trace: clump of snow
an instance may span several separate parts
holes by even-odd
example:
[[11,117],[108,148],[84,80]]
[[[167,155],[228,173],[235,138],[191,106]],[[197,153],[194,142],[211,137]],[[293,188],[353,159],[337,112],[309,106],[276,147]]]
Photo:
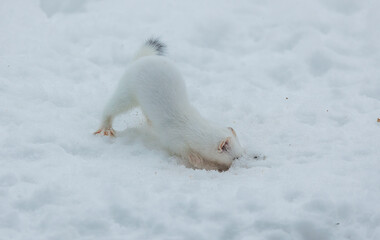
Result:
[[80,12],[84,10],[84,7],[86,0],[63,0],[65,1],[57,0],[40,0],[40,7],[46,14],[49,18],[55,14],[60,13],[71,13]]
[[[3,0],[0,4],[0,173],[0,239],[298,239],[380,239],[379,185],[380,125],[377,120],[380,116],[380,27],[380,5],[377,1],[299,0],[281,1],[121,1],[42,1]],[[235,162],[231,169],[223,173],[185,168],[178,159],[159,149],[149,138],[141,112],[137,110],[117,119],[115,127],[121,133],[118,139],[97,138],[91,134],[98,126],[102,109],[137,48],[150,36],[159,36],[168,46],[169,57],[176,62],[186,81],[191,101],[207,119],[234,127],[247,154]]]

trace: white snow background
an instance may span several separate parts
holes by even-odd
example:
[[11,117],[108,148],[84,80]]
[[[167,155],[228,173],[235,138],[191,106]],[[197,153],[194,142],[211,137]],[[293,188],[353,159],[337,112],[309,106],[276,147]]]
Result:
[[[180,1],[168,0],[164,1],[8,0],[0,1],[0,240],[21,239],[100,239],[104,240],[139,239],[248,239],[289,240],[380,239],[380,123],[376,122],[380,115],[380,2],[376,0],[298,0]],[[138,48],[151,36],[158,36],[168,45],[168,57],[175,62],[185,78],[191,102],[207,119],[234,128],[247,152],[246,156],[236,161],[228,172],[223,172],[188,169],[144,137],[144,121],[138,109],[117,119],[115,127],[122,134],[116,139],[91,135],[99,126],[102,109]],[[261,155],[259,159],[251,158],[256,154]]]

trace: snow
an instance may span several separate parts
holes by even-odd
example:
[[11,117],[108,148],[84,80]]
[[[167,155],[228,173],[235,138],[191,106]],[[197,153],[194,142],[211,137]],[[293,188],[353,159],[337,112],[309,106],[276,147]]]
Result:
[[[0,5],[0,205],[0,239],[261,239],[276,240],[299,239],[380,239],[380,122],[380,41],[380,1],[364,0],[215,1],[173,1],[29,0],[1,0]],[[175,61],[186,81],[191,102],[208,119],[234,128],[247,152],[246,156],[236,161],[229,171],[223,172],[187,169],[149,140],[149,135],[141,113],[137,109],[117,119],[115,127],[121,134],[117,139],[92,136],[99,124],[103,107],[138,47],[150,36],[159,36],[168,46],[168,57]]]

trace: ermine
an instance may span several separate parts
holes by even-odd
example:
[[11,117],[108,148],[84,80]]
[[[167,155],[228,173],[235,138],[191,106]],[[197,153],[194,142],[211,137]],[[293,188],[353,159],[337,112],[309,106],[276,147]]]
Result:
[[164,56],[165,45],[157,39],[149,39],[136,54],[133,62],[127,69],[120,81],[113,95],[106,105],[103,114],[101,128],[93,134],[102,134],[106,136],[116,136],[115,131],[112,127],[112,122],[116,116],[135,107],[140,107],[153,131],[164,148],[171,154],[176,155],[188,161],[193,168],[211,170],[225,171],[229,169],[234,160],[240,157],[243,151],[235,132],[231,127],[220,127],[204,119],[189,101],[184,80],[176,67],[169,59]]

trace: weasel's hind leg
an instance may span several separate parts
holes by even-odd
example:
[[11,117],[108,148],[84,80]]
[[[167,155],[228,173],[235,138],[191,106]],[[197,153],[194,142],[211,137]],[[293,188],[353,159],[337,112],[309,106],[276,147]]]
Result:
[[100,134],[98,133],[105,135],[103,136],[108,136],[115,137],[116,135],[116,134],[115,130],[111,127],[109,128],[102,128],[98,129],[95,133],[94,131],[94,135]]
[[112,98],[109,101],[104,109],[103,113],[103,117],[102,121],[101,126],[94,134],[102,134],[100,135],[115,137],[116,135],[116,131],[112,128],[112,124],[115,117],[137,106],[137,103],[131,95],[126,92],[122,91],[124,92],[116,92]]

